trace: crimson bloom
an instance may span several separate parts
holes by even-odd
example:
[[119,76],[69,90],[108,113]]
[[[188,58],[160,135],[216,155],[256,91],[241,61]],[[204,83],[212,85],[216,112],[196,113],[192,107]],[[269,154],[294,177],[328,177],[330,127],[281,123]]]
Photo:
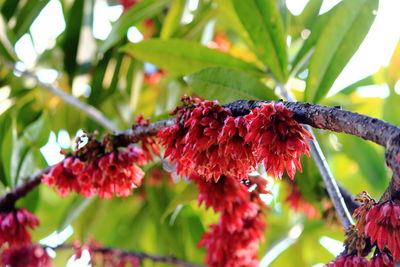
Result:
[[400,206],[396,203],[392,201],[377,204],[367,213],[366,218],[367,223],[365,227],[365,234],[371,239],[371,243],[377,242],[376,243],[380,251],[384,251],[385,247],[387,247],[391,253],[395,262],[400,259]]
[[165,157],[169,157],[170,161],[176,164],[177,173],[182,176],[188,176],[193,173],[203,176],[207,180],[212,180],[217,181],[221,175],[233,176],[239,178],[247,178],[247,174],[255,169],[256,165],[255,159],[251,151],[251,146],[244,143],[244,137],[246,130],[244,119],[240,117],[232,118],[229,110],[219,105],[217,101],[205,101],[190,98],[188,99],[183,99],[185,106],[177,109],[176,124],[162,130],[159,133],[162,143],[166,148],[165,153]]
[[47,253],[41,246],[34,244],[30,244],[22,247],[11,247],[7,249],[2,251],[0,255],[0,262],[2,266],[13,267],[51,267],[52,265],[51,260]]
[[393,267],[394,265],[394,264],[391,258],[385,253],[377,253],[370,259],[368,263],[368,267]]
[[[218,182],[210,181],[206,181],[202,176],[192,175],[189,179],[194,180],[199,190],[199,202],[205,204],[207,208],[211,207],[216,211],[222,213],[219,222],[210,226],[211,230],[204,234],[198,245],[207,248],[206,261],[207,265],[212,266],[229,266],[233,267],[246,266],[258,266],[257,253],[259,243],[263,238],[263,233],[266,227],[260,208],[260,201],[257,192],[267,193],[264,188],[255,189],[251,193],[248,186],[234,178],[227,176],[221,176]],[[254,178],[257,185],[264,185],[266,184]]]
[[305,154],[309,157],[309,146],[306,139],[313,139],[312,135],[297,122],[293,118],[292,112],[285,107],[282,103],[263,104],[261,108],[256,108],[249,114],[245,116],[248,129],[248,132],[245,138],[246,143],[251,143],[258,160],[262,160],[268,173],[273,177],[281,178],[285,169],[290,178],[293,179],[297,168],[301,173],[302,169],[300,159],[301,154]]
[[19,246],[31,243],[31,236],[29,232],[28,228],[32,229],[36,228],[39,224],[37,217],[32,214],[24,208],[18,208],[8,212],[4,212],[0,213],[0,246],[5,243],[7,243],[11,246]]
[[77,158],[67,158],[63,161],[52,168],[49,174],[44,175],[42,182],[54,188],[62,196],[68,196],[72,190],[86,197],[97,195],[102,198],[110,198],[114,195],[121,197],[127,197],[132,191],[134,186],[139,186],[144,176],[143,171],[136,165],[144,165],[146,162],[146,158],[142,149],[131,144],[124,150],[115,151],[111,153],[107,154],[88,162],[82,162]]
[[318,210],[310,203],[305,200],[302,195],[298,188],[296,184],[290,184],[289,188],[289,192],[286,197],[285,200],[289,205],[295,212],[301,212],[305,214],[309,219],[314,218],[318,218],[319,214]]
[[363,257],[359,257],[355,255],[343,255],[345,256],[340,256],[328,264],[324,265],[327,267],[368,267],[368,261],[367,259]]

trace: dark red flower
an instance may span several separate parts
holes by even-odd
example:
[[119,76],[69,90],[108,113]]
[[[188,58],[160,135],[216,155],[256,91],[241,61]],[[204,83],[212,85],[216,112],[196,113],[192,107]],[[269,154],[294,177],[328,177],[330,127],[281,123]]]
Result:
[[377,253],[370,259],[368,263],[368,267],[393,267],[394,265],[394,264],[391,258],[385,253]]
[[205,247],[207,248],[207,252],[205,261],[208,266],[214,267],[227,266],[232,267],[247,266],[260,266],[257,257],[258,244],[262,238],[262,234],[265,228],[265,222],[258,216],[256,216],[251,219],[243,221],[244,225],[241,230],[230,231],[224,224],[222,220],[218,223],[211,226],[211,231],[205,233],[199,243],[199,246]]
[[146,158],[142,149],[133,145],[129,145],[126,150],[120,150],[104,155],[89,162],[82,162],[76,158],[68,158],[63,161],[52,168],[48,175],[44,175],[43,183],[47,184],[56,189],[56,192],[63,196],[68,196],[72,190],[86,197],[97,195],[102,198],[111,198],[114,194],[119,197],[124,197],[129,195],[132,191],[134,186],[139,186],[144,176],[143,172],[137,165],[143,165],[147,163]]
[[344,256],[340,256],[328,264],[324,265],[327,267],[368,267],[368,261],[367,259],[363,257],[359,257],[354,255],[346,255]]
[[11,247],[7,249],[2,251],[0,255],[0,261],[2,266],[13,267],[51,267],[52,265],[51,260],[47,253],[40,245],[30,244],[22,247]]
[[376,204],[375,200],[372,198],[370,196],[366,191],[364,191],[359,194],[358,194],[356,199],[354,200],[361,203],[361,205],[354,211],[353,216],[356,220],[356,228],[357,228],[359,232],[363,233],[365,227],[367,223],[367,214]]
[[310,203],[305,200],[302,195],[297,186],[297,185],[293,184],[289,184],[289,192],[286,197],[285,200],[289,205],[295,212],[301,212],[305,214],[308,218],[315,218],[319,217],[319,213],[317,209]]
[[301,154],[309,155],[309,146],[305,138],[312,139],[312,135],[297,122],[293,118],[292,112],[285,107],[282,103],[265,104],[259,108],[255,108],[251,113],[245,116],[248,127],[248,132],[245,138],[246,143],[251,143],[258,160],[263,160],[265,166],[268,173],[274,177],[281,178],[285,169],[290,178],[293,179],[297,168],[300,172],[302,169],[300,159]]
[[251,149],[251,145],[244,143],[244,138],[247,130],[243,117],[232,118],[229,110],[219,105],[217,101],[200,101],[197,99],[184,99],[186,106],[178,108],[174,113],[177,113],[176,124],[160,131],[159,134],[163,144],[166,147],[165,156],[170,158],[171,162],[176,163],[177,173],[182,176],[188,176],[193,173],[203,176],[207,180],[212,180],[217,181],[221,175],[233,176],[239,178],[247,178],[248,173],[255,170],[257,163]]
[[32,229],[36,228],[39,224],[39,222],[36,216],[32,214],[24,208],[18,208],[8,212],[4,212],[0,213],[0,246],[5,243],[7,243],[11,246],[19,246],[31,243],[31,236],[29,232],[28,228]]
[[391,201],[386,202],[377,204],[367,213],[366,218],[367,223],[364,230],[366,235],[371,238],[371,243],[377,242],[376,243],[380,251],[384,251],[385,247],[387,247],[391,253],[394,261],[398,261],[400,258],[400,207],[398,204]]
[[[266,193],[264,182],[250,178],[248,182],[250,187],[234,178],[227,176],[221,176],[218,182],[211,181],[207,181],[202,177],[195,175],[191,175],[189,179],[194,180],[199,190],[199,202],[205,204],[207,208],[211,207],[216,211],[222,213],[219,222],[210,226],[211,230],[203,235],[199,245],[207,248],[206,261],[207,265],[212,266],[258,266],[257,255],[258,244],[263,238],[263,233],[266,226],[261,213],[260,206],[261,200],[259,199],[258,192]],[[254,185],[258,186],[250,192],[249,189]]]

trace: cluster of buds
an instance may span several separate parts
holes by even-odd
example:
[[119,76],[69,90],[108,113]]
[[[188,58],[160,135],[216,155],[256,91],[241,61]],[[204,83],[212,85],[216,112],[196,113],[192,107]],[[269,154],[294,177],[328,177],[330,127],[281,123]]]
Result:
[[11,247],[7,249],[2,251],[0,255],[0,266],[19,267],[51,267],[52,263],[51,259],[48,255],[44,248],[39,245],[35,244],[30,244],[20,247]]
[[199,203],[204,203],[207,208],[212,208],[217,212],[222,213],[219,222],[210,226],[211,230],[204,234],[198,245],[207,248],[206,263],[210,266],[258,266],[257,253],[259,243],[263,238],[263,233],[266,226],[262,216],[260,204],[262,203],[259,197],[259,193],[268,193],[265,189],[266,183],[264,179],[250,179],[249,184],[256,186],[256,189],[250,192],[248,186],[234,178],[227,176],[221,176],[218,182],[210,181],[206,181],[203,177],[196,175],[191,175],[189,179],[194,180],[199,190]]
[[139,186],[144,176],[143,171],[137,165],[143,165],[147,162],[142,149],[133,145],[129,145],[126,150],[118,150],[94,159],[84,162],[77,158],[69,157],[53,167],[49,173],[44,175],[42,182],[54,188],[62,196],[68,196],[72,190],[86,197],[97,195],[102,198],[110,198],[114,195],[121,197],[127,197],[132,191],[134,186]]
[[233,176],[239,179],[245,179],[249,173],[255,170],[259,164],[263,162],[268,173],[275,177],[281,178],[285,169],[290,178],[294,178],[296,169],[301,170],[300,158],[301,154],[309,155],[309,148],[306,138],[312,139],[311,134],[307,131],[292,118],[293,114],[280,103],[263,104],[260,108],[256,108],[247,115],[243,116],[233,117],[230,110],[219,105],[217,101],[204,101],[198,98],[194,99],[187,97],[183,99],[184,106],[177,109],[173,114],[177,114],[176,124],[160,131],[159,136],[166,148],[165,157],[169,157],[170,161],[176,163],[178,175],[187,176],[193,173],[203,176],[207,180],[217,181],[221,175]]
[[0,212],[0,247],[6,243],[10,246],[20,246],[28,244],[31,242],[31,236],[29,232],[28,228],[33,229],[39,225],[38,219],[32,214],[24,208],[17,208],[7,212]]
[[[377,266],[379,267],[394,266],[394,262],[400,261],[400,223],[397,218],[400,218],[400,205],[394,201],[389,201],[378,203],[365,191],[357,195],[356,201],[361,202],[361,205],[355,211],[353,216],[356,220],[355,226],[350,227],[346,233],[347,237],[345,241],[347,255],[340,256],[327,266],[364,266],[368,267]],[[375,252],[369,261],[365,257],[373,247],[376,247]]]

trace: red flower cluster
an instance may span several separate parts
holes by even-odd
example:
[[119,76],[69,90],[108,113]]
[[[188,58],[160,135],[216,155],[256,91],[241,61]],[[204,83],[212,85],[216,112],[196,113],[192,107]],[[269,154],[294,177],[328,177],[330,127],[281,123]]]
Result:
[[[199,202],[205,204],[207,208],[211,207],[216,211],[221,212],[220,222],[211,225],[211,231],[204,234],[198,245],[207,248],[206,263],[210,266],[258,266],[257,255],[258,243],[263,237],[263,232],[265,228],[265,223],[261,216],[261,212],[258,199],[258,191],[266,192],[264,188],[251,192],[247,186],[236,179],[228,176],[223,176],[215,183],[212,181],[205,181],[203,177],[195,175],[191,175],[190,179],[195,181],[200,193],[199,198]],[[260,185],[266,183],[257,183]]]
[[197,99],[184,99],[186,106],[177,110],[177,123],[170,127],[164,129],[158,132],[163,144],[166,148],[165,157],[169,157],[171,161],[176,163],[177,173],[182,176],[188,176],[193,173],[203,176],[207,180],[212,180],[217,181],[221,175],[231,175],[240,178],[247,178],[247,174],[255,168],[256,162],[251,152],[251,147],[244,144],[244,136],[246,129],[243,118],[236,118],[230,117],[230,111],[219,105],[217,101],[200,101]]
[[380,251],[384,251],[385,247],[387,247],[391,253],[395,262],[397,262],[400,258],[400,205],[391,201],[389,201],[384,203],[380,203],[376,205],[367,213],[366,218],[367,223],[365,227],[365,234],[371,239],[371,243],[377,242],[376,243]]
[[31,241],[31,237],[28,228],[33,229],[39,225],[38,219],[32,214],[24,208],[18,208],[6,213],[0,213],[0,248],[3,243],[8,243],[9,246],[19,246],[29,244]]
[[7,249],[2,251],[0,255],[0,260],[1,266],[16,267],[51,267],[52,265],[51,260],[47,253],[40,245],[30,244],[22,247],[11,247]]
[[370,196],[366,191],[364,191],[359,194],[358,194],[356,199],[354,200],[361,203],[361,205],[354,211],[353,216],[356,220],[356,227],[360,233],[363,233],[365,227],[367,223],[367,218],[366,218],[368,213],[376,204],[375,200],[372,198]]
[[203,176],[208,180],[212,179],[217,182],[221,175],[232,176],[242,179],[246,179],[248,173],[254,171],[259,163],[264,162],[268,173],[276,177],[282,177],[285,167],[289,176],[293,179],[296,169],[301,170],[300,158],[301,154],[309,155],[309,148],[306,138],[312,138],[311,134],[307,131],[292,118],[292,113],[280,103],[266,104],[259,108],[254,109],[250,114],[242,117],[233,117],[229,110],[219,105],[217,101],[203,101],[199,99],[183,98],[185,106],[177,109],[173,114],[177,113],[176,124],[160,131],[159,136],[166,148],[165,157],[169,157],[176,164],[178,175],[187,176],[193,173]]
[[298,122],[293,119],[293,115],[291,111],[284,107],[282,103],[275,103],[273,104],[266,104],[259,108],[254,109],[250,114],[246,116],[246,120],[249,131],[245,139],[247,143],[251,143],[254,151],[258,159],[263,160],[268,173],[272,176],[281,178],[285,168],[290,178],[293,179],[297,168],[301,173],[302,169],[300,159],[301,154],[305,154],[309,157],[309,147],[306,138],[311,139],[313,138],[311,134],[301,126]]
[[394,265],[393,261],[390,258],[386,253],[377,253],[372,257],[368,263],[368,267],[393,267]]
[[289,205],[295,212],[301,212],[305,214],[309,219],[319,217],[319,213],[317,209],[311,204],[309,202],[305,201],[302,195],[297,186],[297,185],[293,184],[289,184],[289,192],[286,197],[285,200]]
[[350,255],[340,256],[333,261],[326,265],[324,266],[329,267],[392,267],[394,266],[393,262],[386,253],[377,253],[369,260],[368,261],[365,257],[361,257],[354,255]]
[[144,175],[143,171],[135,164],[143,165],[147,162],[142,148],[131,145],[125,150],[121,150],[112,152],[94,160],[86,162],[82,162],[76,158],[68,158],[55,166],[51,170],[48,175],[43,175],[44,178],[42,182],[56,189],[61,196],[68,196],[72,190],[86,197],[97,195],[102,198],[111,198],[114,194],[120,197],[128,196],[132,191],[134,185],[139,187]]
[[340,256],[328,264],[324,265],[327,267],[369,267],[367,259],[363,257],[359,257],[354,255],[347,255],[343,256]]

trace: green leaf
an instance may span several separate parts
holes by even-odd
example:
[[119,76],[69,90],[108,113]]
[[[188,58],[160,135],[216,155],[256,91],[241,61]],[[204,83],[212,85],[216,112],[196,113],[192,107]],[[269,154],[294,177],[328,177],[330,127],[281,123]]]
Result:
[[189,202],[197,199],[198,193],[198,192],[194,183],[189,183],[182,192],[174,197],[170,202],[161,217],[161,221],[164,221],[167,217],[169,215],[179,206],[177,205],[185,204]]
[[161,39],[167,39],[171,37],[176,31],[178,27],[181,20],[184,9],[186,4],[186,0],[171,0],[172,3],[167,15],[162,25],[160,36]]
[[268,100],[277,99],[272,89],[267,87],[255,77],[241,71],[222,67],[212,67],[200,71],[184,77],[184,79],[197,94],[206,99],[217,99],[222,103],[228,103],[238,99]]
[[23,136],[32,144],[39,148],[47,143],[50,130],[50,125],[48,120],[48,116],[45,114],[40,117],[40,118],[29,125],[25,128],[23,132]]
[[145,19],[153,16],[159,13],[165,6],[170,0],[145,0],[147,1],[142,1],[136,4],[120,17],[116,23],[114,24],[111,32],[107,39],[104,41],[100,48],[100,52],[104,53],[113,46],[119,42],[122,38],[126,36],[128,29],[132,26]]
[[28,31],[31,25],[36,18],[44,7],[46,6],[49,1],[50,0],[27,0],[26,2],[18,13],[16,19],[15,28],[14,26],[13,30],[16,36],[16,39],[18,39],[24,34]]
[[382,191],[386,188],[387,184],[387,177],[384,165],[384,159],[383,154],[378,153],[372,146],[373,145],[359,138],[349,136],[345,136],[345,138],[341,138],[343,145],[343,151],[352,159],[358,164],[363,175],[370,184],[372,186],[378,191]]
[[81,31],[81,27],[83,22],[84,12],[84,0],[75,0],[68,12],[68,16],[66,22],[66,29],[63,41],[62,46],[64,53],[64,67],[69,76],[69,81],[72,86],[72,81],[76,71],[77,61],[76,61]]
[[286,34],[284,28],[277,1],[273,0],[250,0],[246,1],[240,0],[233,0],[233,5],[240,20],[247,31],[254,45],[254,52],[258,55],[259,59],[267,65],[276,79],[282,82],[285,82],[287,78],[287,63],[286,40],[285,41]]
[[13,15],[20,1],[21,0],[4,0],[2,3],[1,8],[1,12],[6,20],[9,21],[10,19]]
[[123,47],[122,51],[126,52],[139,59],[146,62],[150,62],[161,68],[168,70],[177,74],[186,75],[200,70],[204,68],[215,66],[222,66],[240,69],[251,72],[260,73],[257,67],[238,58],[234,57],[229,54],[223,53],[203,46],[195,42],[178,39],[161,40],[159,39],[150,39],[136,44],[130,44]]
[[305,92],[305,100],[311,102],[318,102],[326,95],[339,74],[356,51],[366,35],[375,17],[374,11],[376,11],[378,0],[346,0],[331,17],[316,45],[315,51],[311,60],[309,70],[309,75],[307,79],[307,86]]
[[318,41],[322,33],[327,26],[327,24],[330,18],[336,11],[339,7],[343,5],[343,1],[335,6],[330,10],[322,15],[318,16],[310,27],[311,33],[309,37],[305,41],[291,64],[292,65],[291,74],[297,74],[298,70],[302,68],[305,63],[310,57],[314,47]]
[[339,92],[340,94],[349,95],[354,92],[360,87],[365,86],[372,85],[376,84],[376,81],[374,79],[374,75],[369,75],[355,82],[344,88]]
[[64,213],[59,223],[58,228],[59,233],[63,230],[75,220],[88,206],[95,198],[94,197],[88,198],[83,197],[78,195],[79,196],[76,196],[74,200],[73,199],[67,208],[66,208]]

